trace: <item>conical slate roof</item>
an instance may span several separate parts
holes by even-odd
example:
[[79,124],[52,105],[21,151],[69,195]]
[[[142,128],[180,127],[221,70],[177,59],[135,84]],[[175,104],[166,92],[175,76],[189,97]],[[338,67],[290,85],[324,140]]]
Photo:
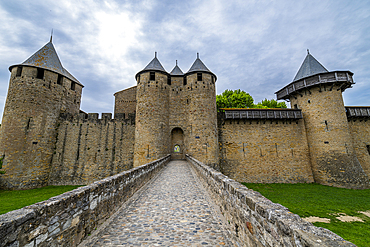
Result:
[[308,53],[306,57],[296,75],[293,81],[296,81],[306,77],[321,73],[330,72],[322,65],[308,52]]
[[166,71],[161,64],[157,58],[157,53],[155,53],[155,57],[153,59],[142,71],[150,70],[154,70],[166,72],[167,73]]
[[170,74],[175,76],[178,75],[182,75],[184,74],[180,68],[179,68],[177,64],[177,60],[176,59],[176,64],[172,71],[171,70]]
[[204,64],[199,58],[199,53],[197,53],[197,59],[196,59],[191,67],[187,73],[200,71],[204,71],[212,73]]
[[[46,69],[60,74],[77,83],[81,85],[82,87],[82,84],[63,67],[52,42],[51,39],[50,41],[21,64],[19,65],[23,65],[35,67]],[[20,66],[18,65],[13,65],[9,67],[10,72],[14,66]]]

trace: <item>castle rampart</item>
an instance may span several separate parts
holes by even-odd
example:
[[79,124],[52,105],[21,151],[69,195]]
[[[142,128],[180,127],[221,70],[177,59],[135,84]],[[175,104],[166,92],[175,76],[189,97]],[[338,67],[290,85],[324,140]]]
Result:
[[97,113],[92,113],[87,115],[83,113],[79,115],[62,115],[59,123],[56,142],[53,156],[49,181],[49,185],[82,184],[87,184],[132,168],[133,164],[134,144],[135,116],[131,115],[127,118],[120,118],[112,119],[112,113],[103,113],[100,120]]
[[289,183],[314,182],[310,162],[310,158],[304,122],[300,110],[290,109],[225,109],[218,116],[219,121],[218,125],[220,156],[220,165],[224,174],[240,182],[255,183]]
[[346,107],[346,111],[348,120],[349,129],[352,139],[355,153],[361,165],[368,177],[370,177],[370,117],[370,107]]

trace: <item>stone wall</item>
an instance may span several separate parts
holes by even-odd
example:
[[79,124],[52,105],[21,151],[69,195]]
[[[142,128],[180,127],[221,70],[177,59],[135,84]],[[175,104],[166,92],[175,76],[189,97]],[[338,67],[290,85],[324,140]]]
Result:
[[370,177],[370,121],[366,119],[360,118],[353,118],[348,120],[349,129],[351,134],[356,155],[361,165],[368,177]]
[[3,166],[3,170],[7,173],[0,175],[0,188],[7,189],[22,189],[38,187],[47,185],[51,167],[50,166],[53,154],[58,121],[61,113],[77,114],[79,110],[82,89],[82,85],[76,84],[73,88],[70,80],[64,77],[60,85],[58,82],[58,74],[47,70],[45,70],[43,78],[37,79],[37,68],[24,66],[23,65],[21,74],[17,74],[17,67],[12,68],[9,88],[2,121],[2,125],[3,133],[0,140],[1,144],[0,155],[4,155]]
[[121,205],[168,163],[170,156],[166,157],[107,178],[52,198],[46,201],[34,204],[8,213],[0,216],[0,247],[9,246],[25,246],[29,247],[38,246],[75,246],[91,233],[95,229],[121,207]]
[[187,75],[186,76],[187,84],[185,87],[189,97],[189,103],[187,106],[188,114],[188,118],[187,122],[190,128],[190,132],[187,141],[187,153],[207,164],[212,166],[216,166],[218,162],[218,146],[217,123],[216,98],[215,85],[215,76],[209,73],[202,73],[202,80],[198,82],[197,73],[192,73]]
[[137,93],[136,123],[135,136],[134,167],[138,166],[159,158],[170,153],[170,142],[171,144],[169,125],[169,95],[170,85],[168,85],[168,74],[160,72],[155,72],[155,79],[150,81],[150,72],[145,71],[138,76]]
[[274,203],[262,196],[261,194],[250,189],[207,166],[192,157],[187,155],[187,160],[193,165],[194,169],[216,203],[225,219],[225,225],[230,232],[234,240],[242,246],[321,246],[319,247],[328,246],[356,246],[327,229],[316,227],[300,218],[298,215],[292,213],[286,208],[279,204]]
[[135,114],[136,110],[136,92],[137,86],[133,86],[133,87],[128,88],[115,93],[115,95],[114,93],[115,99],[114,114],[121,113],[119,114],[123,114],[124,118],[128,118],[130,113],[131,114]]
[[276,119],[267,120],[265,119],[242,120],[224,119],[220,113],[218,119],[220,158],[220,164],[222,172],[231,178],[240,182],[259,183],[284,183],[313,182],[313,177],[310,164],[310,158],[305,129],[303,119],[290,120]]
[[111,113],[103,113],[100,120],[97,113],[92,113],[87,115],[81,113],[79,116],[63,115],[60,120],[52,162],[48,185],[87,184],[132,168],[133,164],[135,121],[134,116],[124,120],[122,115],[117,115],[114,120]]

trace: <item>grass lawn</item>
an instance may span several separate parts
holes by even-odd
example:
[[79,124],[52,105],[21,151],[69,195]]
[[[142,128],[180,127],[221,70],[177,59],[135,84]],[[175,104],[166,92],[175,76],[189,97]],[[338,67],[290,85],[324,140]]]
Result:
[[[359,246],[370,246],[370,218],[358,211],[370,211],[370,189],[364,190],[356,190],[339,188],[315,184],[258,184],[242,183],[247,187],[259,192],[267,198],[286,207],[292,212],[299,215],[303,218],[313,216],[331,219],[330,223],[312,223],[316,226],[326,228],[339,235],[345,239]],[[343,222],[337,219],[339,213],[343,213],[350,216],[357,216],[365,222]]]
[[76,188],[81,187],[81,185],[77,186],[68,185],[66,186],[47,186],[42,188],[25,190],[20,190],[16,191],[12,190],[0,190],[0,214],[3,214],[13,210],[19,209],[37,202],[43,201],[55,196],[59,195],[65,192],[72,190]]

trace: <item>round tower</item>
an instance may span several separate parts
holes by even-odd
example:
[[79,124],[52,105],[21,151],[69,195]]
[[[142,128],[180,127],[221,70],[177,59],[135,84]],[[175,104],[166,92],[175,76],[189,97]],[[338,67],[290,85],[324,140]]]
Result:
[[315,182],[326,185],[351,188],[369,188],[369,179],[362,168],[355,154],[351,136],[349,130],[345,109],[342,97],[342,92],[353,85],[353,73],[349,71],[334,71],[330,72],[323,66],[308,52],[306,57],[292,83],[277,92],[277,99],[283,99],[291,101],[291,107],[301,109],[305,124],[310,152],[312,169]]
[[6,173],[0,176],[0,187],[6,189],[22,189],[38,187],[47,185],[56,138],[58,120],[61,113],[66,113],[77,114],[79,111],[81,95],[83,85],[66,70],[62,66],[51,40],[46,45],[21,64],[10,66],[9,70],[11,73],[8,92],[2,122],[2,136],[0,142],[1,146],[0,151],[3,158],[2,170]]
[[134,156],[134,167],[142,165],[157,159],[161,158],[170,153],[169,147],[170,149],[169,111],[169,96],[170,76],[163,67],[157,58],[156,53],[154,59],[141,71],[136,74],[137,87],[136,122]]
[[206,67],[197,54],[197,58],[187,73],[186,71],[184,81],[188,97],[188,103],[187,107],[188,113],[188,122],[190,129],[188,138],[186,140],[188,154],[208,165],[215,167],[218,163],[218,145],[217,122],[216,97],[215,84],[217,77]]

